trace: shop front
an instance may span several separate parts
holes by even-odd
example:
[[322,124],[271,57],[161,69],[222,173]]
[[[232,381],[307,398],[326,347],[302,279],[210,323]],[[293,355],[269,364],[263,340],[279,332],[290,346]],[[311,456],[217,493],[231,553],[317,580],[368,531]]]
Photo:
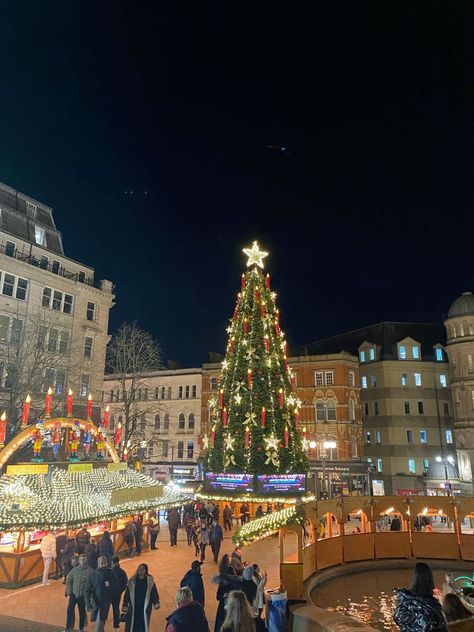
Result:
[[368,478],[368,466],[366,463],[349,461],[314,461],[310,463],[310,467],[312,490],[318,498],[331,498],[337,496],[357,496],[367,494]]

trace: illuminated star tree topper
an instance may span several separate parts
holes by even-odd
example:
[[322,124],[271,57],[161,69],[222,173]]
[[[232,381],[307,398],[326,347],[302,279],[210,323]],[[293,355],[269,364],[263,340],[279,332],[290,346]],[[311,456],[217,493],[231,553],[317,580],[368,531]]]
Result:
[[263,269],[263,259],[268,256],[268,252],[261,251],[258,245],[258,241],[254,241],[251,248],[244,248],[243,251],[248,257],[247,266],[248,267],[255,265]]

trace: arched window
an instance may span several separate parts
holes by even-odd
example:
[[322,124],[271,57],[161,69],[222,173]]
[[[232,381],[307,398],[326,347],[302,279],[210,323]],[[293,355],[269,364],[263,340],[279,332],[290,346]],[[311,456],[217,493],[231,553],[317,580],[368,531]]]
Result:
[[109,422],[109,428],[110,430],[114,430],[115,428],[115,419],[114,415],[110,415]]
[[169,414],[165,414],[164,417],[164,422],[163,426],[165,431],[167,431],[169,428]]
[[185,417],[183,413],[180,413],[178,419],[178,429],[180,430],[184,430],[185,428]]
[[212,377],[210,381],[210,390],[212,391],[217,390],[218,386],[218,380],[216,377]]
[[326,421],[326,412],[325,408],[324,403],[321,399],[316,402],[316,417],[317,421]]
[[326,406],[327,410],[327,420],[330,421],[336,421],[336,403],[334,399],[328,399],[327,402]]
[[155,430],[159,431],[161,428],[161,418],[159,414],[156,414],[155,417]]
[[353,399],[350,399],[349,402],[349,420],[351,421],[355,421],[355,403]]
[[195,423],[194,414],[192,413],[190,413],[188,417],[188,428],[190,429],[194,429]]

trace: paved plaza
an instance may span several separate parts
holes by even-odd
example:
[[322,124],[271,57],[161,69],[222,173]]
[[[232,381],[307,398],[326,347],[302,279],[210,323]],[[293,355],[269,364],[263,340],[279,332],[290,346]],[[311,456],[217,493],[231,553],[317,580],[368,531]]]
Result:
[[[64,629],[65,624],[67,600],[64,594],[64,587],[61,580],[53,581],[50,586],[36,585],[16,590],[0,590],[0,632],[53,632]],[[121,565],[129,576],[134,573],[139,562],[148,563],[150,573],[154,578],[160,595],[161,609],[152,613],[150,632],[163,632],[165,627],[165,617],[175,608],[174,597],[180,581],[194,559],[194,546],[187,547],[184,530],[180,529],[178,536],[178,546],[170,548],[167,524],[163,522],[158,541],[158,551],[144,551],[140,557],[121,561]],[[279,586],[279,550],[277,537],[270,537],[242,548],[242,558],[252,563],[258,562],[262,570],[266,569],[268,574],[268,587],[273,588]],[[217,565],[213,563],[211,548],[207,547],[206,560],[202,566],[202,571],[206,597],[206,614],[212,631],[217,607],[216,594],[216,585],[211,582],[211,578],[217,571]],[[225,532],[221,552],[230,554],[234,547],[229,532]],[[113,622],[110,614],[106,626],[106,632],[112,632]],[[92,632],[95,624],[89,623],[86,629]],[[78,617],[75,628],[78,629]],[[18,619],[26,620],[19,623]],[[121,624],[122,631],[125,624]],[[37,624],[49,624],[44,626]]]

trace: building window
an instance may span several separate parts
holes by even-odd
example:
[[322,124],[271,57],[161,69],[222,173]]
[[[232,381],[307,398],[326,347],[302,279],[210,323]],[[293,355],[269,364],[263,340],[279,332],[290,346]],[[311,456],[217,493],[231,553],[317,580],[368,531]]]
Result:
[[415,385],[415,386],[420,387],[422,386],[421,374],[419,373],[414,373]]
[[218,380],[216,377],[212,377],[210,381],[210,390],[212,391],[217,390],[218,386]]
[[368,431],[366,433],[366,443],[369,444],[371,443],[371,433],[372,432]]
[[383,470],[383,460],[380,458],[378,458],[377,461],[377,470],[378,472],[382,472]]
[[86,317],[88,321],[94,321],[95,317],[95,303],[91,302],[87,302]]
[[369,415],[369,406],[368,402],[364,402],[364,415],[367,416]]
[[45,229],[37,225],[35,225],[35,243],[38,245],[45,247],[47,246],[46,239],[46,234]]
[[420,357],[420,348],[417,344],[416,346],[412,346],[412,358],[415,359],[419,359]]
[[52,273],[56,274],[60,274],[59,273],[61,266],[60,262],[56,260],[53,260],[51,268]]
[[358,448],[357,441],[355,437],[352,437],[351,442],[351,452],[352,458],[357,458],[358,456]]
[[190,392],[190,386],[188,385],[186,385],[185,390],[185,397],[188,398],[189,398]]
[[453,443],[453,439],[452,430],[449,429],[445,431],[446,442],[447,444],[451,444]]
[[80,387],[80,391],[79,393],[80,397],[85,397],[87,396],[89,392],[90,382],[90,375],[88,374],[82,374]]
[[168,456],[168,441],[163,441],[161,445],[162,447],[162,456],[163,458],[167,458]]
[[143,398],[144,400],[148,400],[148,388],[144,388],[143,391]]
[[60,311],[66,314],[72,314],[73,302],[74,298],[73,296],[51,288],[46,287],[43,291],[42,302],[42,306],[56,311]]
[[78,281],[81,283],[85,283],[86,277],[85,272],[83,271],[79,271],[78,276]]
[[368,385],[367,381],[367,377],[366,376],[362,376],[361,379],[361,386],[363,389],[367,389]]
[[323,386],[323,372],[315,372],[315,385],[318,386]]
[[374,415],[378,415],[379,414],[379,410],[378,401],[374,401],[373,404],[373,411]]
[[178,429],[180,430],[184,430],[185,428],[185,417],[183,413],[180,413],[178,419]]
[[197,387],[198,386],[194,385],[192,387],[192,398],[196,398],[197,396]]
[[169,414],[165,414],[164,417],[163,429],[166,431],[169,430]]
[[445,388],[446,386],[447,388],[447,379],[445,374],[440,374],[439,376],[439,380],[441,387]]
[[161,427],[161,418],[159,414],[156,414],[155,417],[155,422],[154,424],[155,430],[160,431]]
[[188,441],[187,446],[187,458],[189,459],[193,459],[194,446],[194,442],[192,441]]
[[109,430],[114,430],[115,428],[115,417],[112,413],[112,415],[110,415],[109,424]]
[[178,392],[178,396],[181,400],[183,396],[183,386],[179,386]]
[[167,399],[171,399],[172,397],[172,387],[170,386],[168,386],[167,393]]
[[402,373],[401,376],[401,385],[403,386],[407,386],[408,384],[408,378],[407,373]]
[[143,412],[140,416],[140,420],[139,423],[140,429],[142,432],[145,431],[146,425],[146,416]]
[[179,459],[183,459],[184,453],[184,442],[182,441],[178,441],[177,446],[177,458]]
[[84,340],[84,358],[88,359],[92,359],[93,338],[91,337],[86,336]]
[[443,402],[443,411],[444,415],[448,415],[450,414],[449,407],[449,403],[447,402]]
[[416,473],[415,460],[416,459],[408,459],[408,468],[410,473],[414,474]]
[[427,442],[427,431],[425,430],[420,430],[420,442],[424,444],[428,443]]
[[49,259],[48,257],[43,255],[42,257],[41,255],[39,266],[40,268],[46,270],[48,269]]
[[188,415],[188,428],[190,429],[194,429],[195,425],[195,420],[193,412]]
[[412,443],[413,441],[413,434],[412,430],[406,430],[407,443]]
[[424,403],[423,401],[419,401],[417,402],[418,412],[420,414],[424,414]]
[[327,386],[332,385],[334,385],[334,372],[332,371],[329,371],[325,372],[325,382]]
[[377,380],[375,375],[371,375],[371,387],[376,387],[377,385]]
[[381,444],[381,432],[380,430],[376,430],[376,442],[377,444]]
[[404,413],[406,414],[410,414],[410,402],[408,401],[404,401]]
[[406,359],[406,348],[404,345],[400,345],[399,348],[399,359],[403,359],[402,360]]
[[334,399],[328,399],[327,402],[327,417],[328,421],[336,421],[336,403]]
[[3,272],[1,273],[2,281],[2,293],[3,295],[15,298],[19,300],[25,300],[27,292],[28,286],[28,280]]
[[348,375],[349,386],[354,387],[355,385],[355,374],[353,370],[349,370]]
[[317,421],[326,421],[325,407],[323,401],[319,399],[316,403],[316,417]]
[[429,459],[425,459],[427,458],[423,459],[423,466],[424,472],[426,472],[428,471],[430,466],[430,462]]
[[369,351],[369,359],[370,361],[374,361],[375,359],[375,348],[370,348]]
[[467,353],[467,364],[468,372],[473,372],[474,368],[473,356],[470,352],[468,355]]
[[348,406],[349,410],[349,420],[351,421],[355,421],[355,404],[354,400],[350,399],[349,402]]
[[[166,387],[162,386],[164,387],[161,387],[161,398],[163,401],[166,397]],[[158,389],[155,390],[158,391]]]
[[443,352],[441,348],[436,348],[435,351],[435,357],[436,361],[443,361]]
[[34,218],[36,214],[37,206],[34,204],[27,201],[26,200],[26,205],[27,215],[32,218]]
[[366,359],[366,355],[365,351],[360,351],[359,354],[360,361],[361,363],[365,363]]
[[14,257],[16,249],[16,245],[14,242],[8,241],[6,242],[5,253],[6,255],[12,257]]

